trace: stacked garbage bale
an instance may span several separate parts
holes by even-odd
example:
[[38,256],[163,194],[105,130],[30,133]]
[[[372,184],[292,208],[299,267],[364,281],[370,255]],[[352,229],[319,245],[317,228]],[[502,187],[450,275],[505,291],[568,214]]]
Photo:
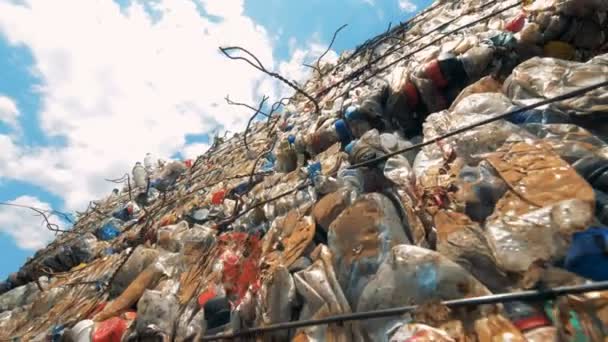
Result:
[[[302,90],[317,98],[319,109],[301,92],[294,96],[281,114],[253,123],[247,131],[217,144],[195,161],[136,164],[124,188],[89,206],[74,225],[3,283],[0,299],[0,339],[83,341],[197,340],[221,337],[254,328],[277,327],[256,336],[261,340],[336,341],[470,340],[503,341],[602,340],[608,336],[608,291],[595,291],[552,297],[516,298],[477,305],[450,306],[446,301],[607,281],[608,187],[608,153],[603,115],[608,109],[606,86],[525,111],[519,108],[608,80],[606,38],[608,2],[601,0],[536,0],[523,3],[472,0],[456,2],[439,1],[416,18],[316,71]],[[335,321],[281,329],[276,324],[307,321],[408,306],[412,310],[342,322]]]

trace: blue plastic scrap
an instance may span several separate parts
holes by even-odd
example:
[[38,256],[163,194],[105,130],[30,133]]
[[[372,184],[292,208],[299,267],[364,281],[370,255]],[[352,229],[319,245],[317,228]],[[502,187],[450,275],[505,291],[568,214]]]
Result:
[[307,169],[308,173],[308,176],[311,181],[315,181],[314,180],[317,176],[321,174],[322,168],[321,163],[319,162],[314,162],[316,163],[309,164]]
[[591,227],[585,231],[575,233],[572,238],[572,243],[568,251],[565,261],[565,268],[569,271],[577,274],[583,277],[597,281],[603,281],[608,280],[608,228],[600,227]]
[[110,223],[107,223],[99,229],[97,231],[97,236],[100,240],[105,241],[113,240],[121,234],[120,230],[116,227],[114,225],[112,222],[108,222]]

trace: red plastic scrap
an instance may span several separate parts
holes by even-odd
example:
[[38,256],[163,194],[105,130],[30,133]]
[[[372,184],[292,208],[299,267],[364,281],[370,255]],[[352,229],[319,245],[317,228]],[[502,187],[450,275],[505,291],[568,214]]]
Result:
[[212,201],[211,199],[212,204],[217,205],[219,205],[223,203],[226,194],[226,190],[224,189],[223,189],[216,192],[212,195]]
[[215,286],[211,286],[198,297],[198,301],[199,305],[201,308],[210,300],[216,297],[217,293]]
[[522,30],[525,24],[526,18],[526,17],[525,13],[522,13],[505,25],[505,30],[514,33],[516,33]]
[[437,59],[429,62],[425,65],[425,72],[426,76],[430,79],[437,88],[444,88],[448,85],[448,81],[444,76],[440,68],[439,63]]
[[255,292],[259,289],[259,261],[261,257],[261,243],[259,238],[246,233],[234,232],[230,233],[223,234],[218,238],[222,251],[221,260],[223,264],[223,271],[222,280],[225,289],[228,296],[234,299],[233,302],[237,306],[250,288]]
[[118,317],[113,317],[98,324],[94,332],[92,342],[120,342],[128,327],[127,321],[124,320]]

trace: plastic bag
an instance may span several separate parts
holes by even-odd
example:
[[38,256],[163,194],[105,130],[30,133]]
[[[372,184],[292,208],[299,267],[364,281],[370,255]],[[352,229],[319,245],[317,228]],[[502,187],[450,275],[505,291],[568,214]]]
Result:
[[137,315],[136,328],[139,333],[144,333],[147,329],[151,328],[156,331],[162,332],[164,336],[172,336],[175,321],[179,311],[179,304],[177,298],[173,295],[151,290],[146,290],[143,294],[137,305]]

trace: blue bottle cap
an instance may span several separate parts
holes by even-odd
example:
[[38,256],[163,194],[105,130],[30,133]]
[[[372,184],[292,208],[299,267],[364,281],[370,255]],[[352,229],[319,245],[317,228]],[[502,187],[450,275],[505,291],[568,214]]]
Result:
[[345,118],[350,121],[353,120],[357,120],[362,119],[362,114],[359,110],[359,107],[354,105],[350,105],[345,111]]
[[296,139],[297,138],[293,135],[289,135],[288,138],[288,142],[293,145],[295,143]]
[[344,121],[345,120],[339,119],[334,123],[334,127],[340,141],[343,145],[344,146],[348,144],[352,139],[352,135],[348,127]]

